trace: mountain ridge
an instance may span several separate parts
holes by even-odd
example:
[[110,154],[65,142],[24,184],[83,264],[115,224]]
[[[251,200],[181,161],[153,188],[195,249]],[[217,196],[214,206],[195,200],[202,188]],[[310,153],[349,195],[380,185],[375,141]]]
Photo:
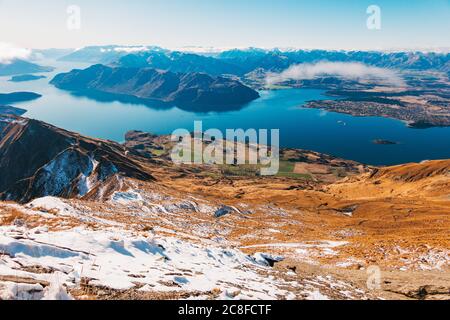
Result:
[[112,94],[129,96],[144,100],[154,100],[170,104],[185,106],[204,107],[223,107],[241,105],[260,97],[257,92],[237,81],[221,77],[214,78],[204,73],[191,73],[185,74],[146,68],[130,68],[110,67],[98,64],[83,70],[73,70],[68,73],[56,75],[50,83],[61,89],[81,92],[90,90]]
[[2,178],[0,182],[0,199],[26,202],[35,198],[44,196],[81,197],[86,195],[97,185],[105,181],[110,177],[116,175],[122,175],[150,181],[154,178],[134,159],[126,154],[126,149],[117,143],[96,139],[88,138],[50,125],[40,121],[7,115],[0,117],[0,172],[2,172]]

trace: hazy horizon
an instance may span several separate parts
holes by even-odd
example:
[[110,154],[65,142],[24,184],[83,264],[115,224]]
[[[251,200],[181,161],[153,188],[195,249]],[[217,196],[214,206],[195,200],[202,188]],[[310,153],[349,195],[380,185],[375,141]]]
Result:
[[358,51],[391,52],[419,52],[450,53],[450,46],[446,47],[408,47],[378,48],[334,48],[312,47],[291,47],[287,46],[265,47],[250,46],[244,47],[245,46],[236,47],[238,46],[222,47],[192,46],[172,47],[167,47],[156,44],[125,44],[121,43],[99,44],[92,43],[81,47],[58,47],[54,46],[38,48],[39,47],[30,47],[26,49],[35,50],[49,50],[53,49],[60,50],[80,50],[89,47],[104,47],[108,46],[127,47],[136,47],[159,48],[174,51],[181,51],[205,53],[221,52],[231,50],[249,50],[254,49],[269,50],[278,50],[283,51],[298,50],[311,51],[315,50],[334,51]]
[[[261,48],[291,47],[303,49],[350,50],[438,50],[450,47],[450,0],[422,1],[385,1],[350,0],[344,2],[321,0],[312,2],[288,0],[274,2],[268,0],[228,1],[172,0],[132,1],[106,0],[90,1],[85,0],[71,1],[42,0],[33,2],[21,0],[2,0],[0,4],[0,42],[10,43],[17,47],[40,49],[51,48],[79,48],[94,45],[155,45],[169,49],[189,47],[236,48],[256,47]],[[373,4],[381,9],[381,29],[371,30],[367,27],[368,9]],[[78,13],[69,7],[75,5],[79,10],[80,28],[68,29],[68,20]]]

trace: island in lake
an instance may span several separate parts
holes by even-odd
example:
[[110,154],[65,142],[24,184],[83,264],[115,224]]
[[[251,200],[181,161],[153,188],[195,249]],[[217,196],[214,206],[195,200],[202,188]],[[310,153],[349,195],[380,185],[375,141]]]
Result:
[[372,144],[383,145],[396,145],[399,143],[397,142],[392,141],[388,140],[380,139],[376,139],[372,141],[374,143]]
[[15,92],[11,93],[0,93],[0,105],[14,104],[15,103],[29,101],[37,99],[41,97],[41,95],[33,92]]
[[24,82],[37,80],[46,78],[45,76],[41,76],[29,74],[24,74],[26,75],[20,75],[14,76],[8,81],[13,82]]
[[8,76],[26,74],[45,72],[50,72],[54,70],[54,67],[42,66],[38,65],[34,63],[19,59],[15,59],[6,63],[0,63],[0,76]]

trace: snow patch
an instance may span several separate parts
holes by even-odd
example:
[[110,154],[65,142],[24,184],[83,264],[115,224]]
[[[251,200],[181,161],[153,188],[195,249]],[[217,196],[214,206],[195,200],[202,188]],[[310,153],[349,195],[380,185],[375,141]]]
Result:
[[138,193],[134,191],[130,191],[126,192],[116,192],[112,195],[111,200],[119,204],[126,205],[137,202],[142,202],[143,200],[142,196]]
[[71,206],[67,204],[60,199],[55,197],[48,196],[46,197],[36,199],[29,203],[24,207],[31,209],[43,210],[47,212],[57,213],[61,215],[69,216],[73,216],[77,214],[77,211]]
[[307,294],[306,300],[317,300],[322,301],[331,300],[325,295],[323,295],[318,289],[310,292],[305,293]]
[[25,284],[9,282],[2,282],[0,285],[0,300],[41,300],[44,295],[44,288],[39,284]]

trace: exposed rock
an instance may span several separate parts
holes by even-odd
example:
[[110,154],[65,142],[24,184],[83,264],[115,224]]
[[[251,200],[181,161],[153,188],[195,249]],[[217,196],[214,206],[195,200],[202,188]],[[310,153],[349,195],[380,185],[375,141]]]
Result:
[[403,295],[409,298],[421,300],[448,300],[450,296],[450,287],[430,285],[426,285],[418,287],[415,287],[411,285],[407,285],[397,288],[391,288],[391,286],[388,286],[387,290],[396,293]]
[[238,211],[234,208],[227,206],[222,206],[215,212],[214,216],[217,218],[223,217],[223,216],[231,214],[236,212]]
[[2,177],[0,184],[0,198],[22,202],[27,202],[35,198],[50,196],[68,197],[75,196],[84,196],[114,175],[120,175],[145,180],[153,180],[152,176],[134,159],[126,156],[126,148],[114,142],[94,139],[89,138],[57,128],[39,121],[11,116],[3,116],[0,120],[0,170]]
[[274,267],[275,263],[276,263],[280,262],[284,260],[284,257],[280,256],[276,256],[266,253],[255,253],[252,257],[257,263],[261,265],[266,266]]
[[352,214],[357,210],[358,206],[359,205],[353,205],[338,209],[337,210],[337,211],[345,215],[350,217],[354,215]]

